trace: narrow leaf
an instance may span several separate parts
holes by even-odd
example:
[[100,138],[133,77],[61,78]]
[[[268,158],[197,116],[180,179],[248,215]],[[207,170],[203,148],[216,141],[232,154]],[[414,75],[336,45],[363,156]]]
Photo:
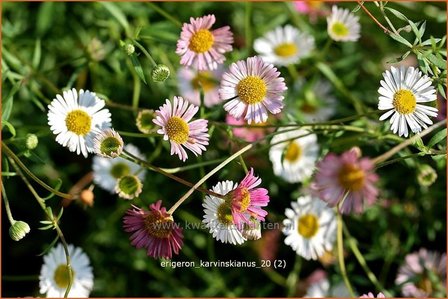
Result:
[[393,14],[398,18],[405,21],[408,21],[408,18],[403,14],[397,10],[389,7],[384,7],[385,9],[389,11]]
[[32,65],[34,69],[37,69],[40,63],[41,57],[41,40],[39,39],[37,39],[36,42],[33,56]]
[[42,256],[47,254],[54,246],[58,240],[59,239],[59,235],[57,235],[55,239],[44,249],[44,251],[39,254],[38,255],[38,256]]
[[130,57],[135,70],[140,79],[147,85],[147,84],[142,67],[139,61],[135,55],[131,55]]
[[443,140],[447,137],[447,130],[446,128],[440,131],[431,138],[427,146],[430,148],[437,144]]
[[122,12],[116,5],[115,3],[107,2],[98,2],[102,5],[115,17],[120,24],[125,30],[126,33],[130,32],[129,31],[129,24],[127,20],[125,15]]
[[2,129],[5,124],[12,135],[12,137],[15,137],[16,135],[16,131],[13,125],[7,121],[6,120],[2,120]]
[[412,44],[404,38],[401,36],[394,33],[390,33],[391,38],[392,38],[397,41],[409,47],[412,47]]

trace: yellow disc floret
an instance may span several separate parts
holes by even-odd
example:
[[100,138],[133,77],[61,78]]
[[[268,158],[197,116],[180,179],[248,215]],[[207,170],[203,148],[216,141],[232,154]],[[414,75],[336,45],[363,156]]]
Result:
[[300,217],[299,216],[298,223],[298,230],[299,234],[305,238],[309,239],[313,237],[317,232],[319,228],[318,218],[315,215],[311,214],[307,214]]
[[295,142],[291,142],[286,149],[285,156],[284,154],[284,159],[288,161],[289,162],[294,162],[298,160],[301,157],[302,153],[302,148]]
[[[54,280],[58,287],[63,288],[63,289],[67,287],[70,281],[69,270],[66,264],[60,264],[56,269],[54,273]],[[72,269],[72,271],[74,277],[74,272]]]
[[396,111],[402,114],[409,114],[414,112],[416,107],[416,99],[414,95],[410,90],[402,89],[401,89],[394,94],[393,101],[393,105]]
[[344,23],[340,22],[334,22],[331,28],[331,31],[336,35],[340,37],[344,37],[348,35],[349,31],[347,26]]
[[352,164],[346,164],[344,165],[343,165],[339,173],[339,181],[342,186],[348,191],[357,191],[363,188],[364,184],[365,174],[365,172],[357,166]]
[[70,112],[66,116],[65,120],[66,126],[68,130],[78,135],[83,136],[90,132],[91,128],[91,121],[92,119],[90,115],[86,112],[82,110],[74,110]]
[[214,41],[214,37],[212,33],[209,30],[205,29],[201,29],[194,33],[193,35],[190,39],[189,48],[192,51],[198,53],[203,53],[208,51],[213,45]]
[[248,76],[240,81],[236,87],[238,96],[241,100],[247,104],[255,104],[263,101],[266,95],[267,91],[267,87],[265,82],[260,77],[256,76]]
[[283,43],[274,48],[274,53],[279,56],[282,57],[289,57],[297,54],[298,50],[296,44],[292,43]]
[[183,144],[184,143],[188,140],[189,136],[189,127],[186,121],[185,121],[181,118],[177,116],[172,116],[168,121],[165,127],[166,133],[168,135],[169,139],[179,144]]

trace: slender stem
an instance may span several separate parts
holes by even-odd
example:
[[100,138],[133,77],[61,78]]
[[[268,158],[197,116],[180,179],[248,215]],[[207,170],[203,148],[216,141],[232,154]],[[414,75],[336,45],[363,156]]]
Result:
[[297,80],[299,76],[297,71],[294,65],[293,64],[289,64],[287,67],[289,73],[295,82]]
[[5,206],[6,213],[11,225],[15,225],[13,224],[17,221],[15,221],[12,215],[12,213],[10,209],[9,201],[8,199],[5,191],[3,181],[2,184],[2,193]]
[[338,203],[337,208],[337,243],[338,257],[341,274],[343,278],[345,284],[351,296],[351,297],[355,297],[354,292],[347,275],[344,258],[343,245],[343,221],[342,216],[340,210],[340,206],[348,194],[348,192],[346,192],[344,198]]
[[157,66],[157,64],[153,58],[150,54],[140,43],[135,40],[133,40],[133,42],[144,54],[150,61],[153,66],[153,67]]
[[225,158],[220,158],[222,159],[217,159],[209,161],[206,161],[194,164],[181,167],[171,168],[159,168],[162,170],[166,172],[167,173],[175,173],[184,171],[198,168],[204,166],[215,164],[219,163],[225,160]]
[[384,5],[383,1],[380,1],[380,3],[379,7],[382,14],[384,18],[388,24],[391,28],[394,33],[398,35],[399,33],[394,26],[386,14],[384,10]]
[[240,156],[239,159],[244,171],[247,175],[248,172],[248,169],[242,156]]
[[293,269],[288,276],[286,280],[287,292],[287,296],[290,297],[294,297],[296,290],[298,280],[301,266],[301,258],[299,255],[295,255],[295,260]]
[[390,30],[385,27],[371,14],[369,10],[367,10],[362,3],[362,1],[358,0],[357,1],[358,4],[366,13],[377,25],[383,29],[384,33],[390,34],[391,32]]
[[417,134],[394,147],[385,153],[373,159],[372,161],[374,164],[378,164],[383,162],[387,160],[395,154],[404,148],[414,143],[417,139],[421,138],[430,133],[434,130],[443,125],[446,124],[446,120],[441,120],[443,121],[438,122],[424,130],[421,133]]
[[164,10],[158,6],[153,3],[149,2],[147,2],[148,5],[161,15],[165,17],[165,18],[173,23],[177,27],[181,27],[182,25],[182,23]]
[[155,137],[161,137],[161,135],[157,133],[148,133],[150,134],[139,133],[123,131],[117,131],[120,135],[130,137],[142,138]]
[[70,254],[68,249],[68,245],[62,232],[57,222],[58,221],[54,221],[54,225],[61,241],[63,246],[66,258],[66,263],[67,269],[69,273],[69,283],[67,286],[64,296],[64,298],[67,298],[73,283],[73,270],[71,265],[71,261]]
[[[125,150],[124,150],[122,155],[121,156],[121,157],[137,164],[143,167],[159,173],[168,177],[176,181],[189,187],[193,187],[195,186],[191,183],[183,179],[172,174],[166,172],[160,168],[150,164],[147,162],[135,156],[129,152]],[[214,192],[203,188],[195,188],[199,191],[219,198],[223,198],[224,196],[220,194]]]
[[22,170],[36,182],[44,188],[58,196],[64,198],[70,199],[74,196],[73,195],[60,192],[49,186],[33,174],[21,161],[9,148],[7,145],[2,142],[2,147],[8,156],[9,157],[13,159]]
[[387,297],[391,297],[391,293],[390,295],[381,284],[373,273],[368,266],[363,256],[359,250],[356,240],[352,238],[346,226],[343,226],[343,228],[344,232],[347,237],[347,240],[351,249],[358,261],[361,266],[367,275],[370,281],[374,284],[377,289],[377,290],[382,291],[385,295]]
[[173,214],[176,209],[192,194],[194,190],[195,190],[213,175],[233,160],[237,157],[241,155],[248,150],[253,146],[251,143],[228,158],[220,164],[200,180],[182,197],[171,207],[167,213],[169,214]]
[[134,73],[133,77],[134,85],[132,99],[132,106],[134,110],[134,113],[138,110],[140,97],[141,89],[141,82],[140,78],[136,75]]

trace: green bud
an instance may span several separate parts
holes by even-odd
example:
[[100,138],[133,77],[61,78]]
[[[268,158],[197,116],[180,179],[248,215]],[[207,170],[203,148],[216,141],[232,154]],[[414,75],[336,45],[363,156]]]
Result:
[[26,222],[20,221],[15,221],[12,225],[9,230],[9,234],[10,236],[14,241],[18,241],[25,237],[26,234],[30,232],[30,228],[28,224]]
[[26,145],[27,149],[31,150],[36,148],[38,144],[38,137],[34,134],[27,134],[26,139]]
[[128,199],[132,199],[138,196],[142,191],[142,184],[140,180],[137,176],[131,175],[125,175],[117,180],[117,185],[116,183],[115,191],[121,198]]
[[428,187],[432,185],[436,180],[437,178],[437,174],[435,170],[430,166],[426,164],[421,166],[420,166],[418,170],[417,179],[420,185],[424,187]]
[[160,64],[156,66],[155,66],[151,73],[152,79],[155,82],[163,82],[170,76],[170,72],[169,68],[166,65]]
[[154,126],[153,120],[154,118],[154,114],[152,110],[150,110],[144,109],[146,110],[141,110],[138,114],[136,121],[136,124],[140,132],[144,133],[145,134],[149,134],[151,130]]
[[124,47],[124,49],[129,56],[133,54],[135,51],[135,47],[131,44],[125,44]]

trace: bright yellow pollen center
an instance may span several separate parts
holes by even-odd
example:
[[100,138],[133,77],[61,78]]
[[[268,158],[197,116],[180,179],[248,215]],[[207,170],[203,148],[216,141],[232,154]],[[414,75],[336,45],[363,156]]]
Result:
[[[62,288],[66,288],[68,285],[70,280],[69,275],[69,271],[67,265],[63,264],[60,264],[56,269],[54,273],[54,280],[58,287]],[[74,277],[74,272],[72,269],[72,271]]]
[[144,226],[147,233],[153,237],[161,239],[169,237],[174,227],[174,222],[171,218],[167,217],[163,217],[163,216],[156,212],[151,212],[145,216],[144,221]]
[[209,30],[205,29],[201,29],[197,32],[190,38],[189,49],[194,52],[199,53],[203,53],[208,51],[213,45],[214,41],[214,37],[212,33]]
[[239,201],[240,199],[240,212],[245,212],[249,206],[251,201],[250,199],[250,195],[249,191],[245,188],[244,187],[241,191]]
[[289,57],[294,55],[297,54],[298,50],[296,44],[292,43],[285,43],[278,45],[274,50],[275,54],[281,57]]
[[189,136],[189,127],[186,121],[185,121],[181,118],[177,116],[172,116],[168,121],[165,127],[166,132],[170,140],[171,140],[179,144],[185,143],[188,140]]
[[364,171],[357,166],[352,164],[346,164],[344,165],[343,165],[340,171],[338,176],[340,184],[344,187],[345,190],[350,191],[357,191],[363,188],[364,183],[365,175]]
[[230,225],[233,223],[233,219],[231,211],[230,206],[228,203],[224,202],[218,207],[217,212],[217,218],[220,223],[226,225]]
[[89,116],[89,114],[82,110],[74,110],[70,112],[69,112],[65,119],[66,126],[68,130],[78,135],[83,136],[90,132],[91,126],[91,116]]
[[262,101],[266,95],[267,91],[267,87],[264,81],[260,77],[254,76],[248,76],[240,81],[236,87],[238,96],[241,100],[247,104],[254,104],[258,103]]
[[393,105],[396,111],[402,114],[407,114],[412,113],[415,111],[416,105],[416,99],[414,95],[411,91],[405,89],[401,89],[394,94],[393,101]]
[[298,230],[299,234],[308,239],[312,238],[317,232],[319,228],[318,218],[315,215],[311,214],[307,214],[303,216],[301,216],[298,220]]
[[301,157],[302,153],[302,149],[297,143],[293,142],[291,142],[288,146],[285,153],[284,158],[286,160],[290,162],[294,162],[298,160]]
[[192,79],[192,85],[195,90],[199,90],[201,86],[205,93],[206,92],[211,90],[216,87],[216,83],[214,82],[212,74],[209,72],[199,72],[196,77]]
[[344,23],[340,22],[334,22],[331,28],[332,32],[338,36],[339,36],[343,37],[348,35],[349,31],[347,26]]

